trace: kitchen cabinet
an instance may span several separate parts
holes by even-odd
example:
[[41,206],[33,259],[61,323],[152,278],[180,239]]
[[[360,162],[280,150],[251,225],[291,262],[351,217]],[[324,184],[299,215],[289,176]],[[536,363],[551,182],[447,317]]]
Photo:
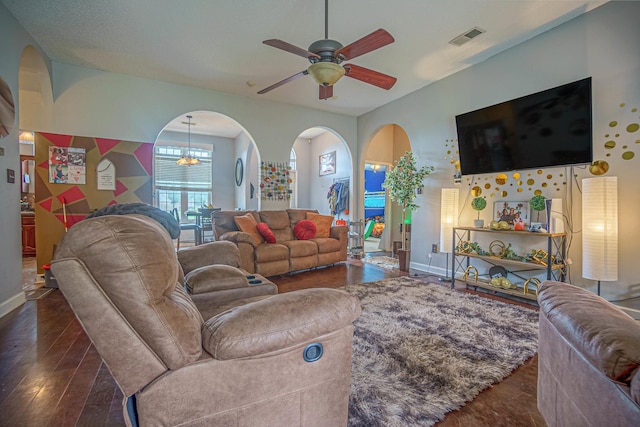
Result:
[[22,257],[31,257],[36,255],[36,245],[35,222],[35,215],[21,215],[22,231]]

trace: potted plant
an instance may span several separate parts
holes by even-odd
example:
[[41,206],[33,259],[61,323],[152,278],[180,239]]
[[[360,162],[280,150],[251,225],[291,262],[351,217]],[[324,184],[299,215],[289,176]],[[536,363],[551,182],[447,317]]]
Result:
[[546,209],[545,196],[541,195],[534,195],[529,202],[531,209],[537,211],[536,222],[531,224],[530,230],[534,231],[538,231],[542,228],[542,224],[539,219],[540,212]]
[[479,228],[483,228],[484,226],[484,220],[480,219],[480,211],[486,208],[487,204],[486,200],[482,197],[476,197],[472,200],[471,204],[472,208],[478,212],[478,216],[476,220],[474,220],[474,227]]
[[406,151],[393,168],[387,173],[382,187],[389,190],[389,197],[402,208],[402,245],[398,253],[399,262],[401,271],[409,271],[409,250],[406,246],[406,221],[408,212],[419,208],[414,202],[418,190],[424,187],[423,179],[434,171],[434,166],[422,166],[419,170],[416,165],[416,159],[412,152]]

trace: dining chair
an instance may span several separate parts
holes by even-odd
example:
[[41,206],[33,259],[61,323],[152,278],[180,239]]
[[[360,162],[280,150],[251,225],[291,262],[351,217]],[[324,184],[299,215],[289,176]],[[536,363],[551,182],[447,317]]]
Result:
[[[180,216],[179,212],[177,208],[173,208],[171,212],[176,220],[180,226],[180,230],[194,230],[194,237],[195,245],[200,245],[202,242],[202,237],[201,228],[198,224],[186,223],[181,223]],[[180,249],[180,236],[178,236],[177,243],[177,249]]]

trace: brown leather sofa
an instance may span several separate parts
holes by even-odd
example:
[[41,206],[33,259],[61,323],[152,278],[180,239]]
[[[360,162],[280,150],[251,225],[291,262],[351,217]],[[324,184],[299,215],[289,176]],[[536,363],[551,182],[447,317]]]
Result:
[[[59,244],[51,268],[65,297],[125,396],[123,405],[128,425],[305,426],[345,426],[347,421],[353,329],[352,323],[360,313],[359,301],[355,297],[336,289],[310,289],[276,295],[264,295],[246,304],[240,303],[210,318],[204,317],[180,282],[181,270],[170,236],[158,222],[143,215],[106,215],[82,221],[71,228]],[[206,306],[206,297],[217,306],[218,291],[202,294],[199,306]]]
[[543,283],[539,292],[540,318],[537,405],[549,427],[560,426],[640,426],[640,324],[621,310],[597,295],[575,286],[564,283],[548,281]]
[[[346,226],[331,226],[329,237],[306,240],[297,240],[293,232],[295,225],[301,220],[305,219],[307,212],[318,213],[314,210],[292,209],[273,211],[217,211],[212,213],[213,228],[216,241],[224,240],[234,242],[240,250],[240,267],[250,273],[257,273],[267,277],[288,273],[293,271],[307,269],[334,264],[347,259],[348,230]],[[257,243],[250,235],[239,230],[234,218],[249,213],[253,215],[257,223],[263,222],[267,224],[276,237],[276,243]]]

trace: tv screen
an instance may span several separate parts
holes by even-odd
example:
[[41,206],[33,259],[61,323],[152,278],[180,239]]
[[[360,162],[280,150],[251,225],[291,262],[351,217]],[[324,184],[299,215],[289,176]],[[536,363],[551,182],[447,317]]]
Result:
[[592,163],[592,132],[591,77],[578,81],[456,116],[461,174],[468,175]]

